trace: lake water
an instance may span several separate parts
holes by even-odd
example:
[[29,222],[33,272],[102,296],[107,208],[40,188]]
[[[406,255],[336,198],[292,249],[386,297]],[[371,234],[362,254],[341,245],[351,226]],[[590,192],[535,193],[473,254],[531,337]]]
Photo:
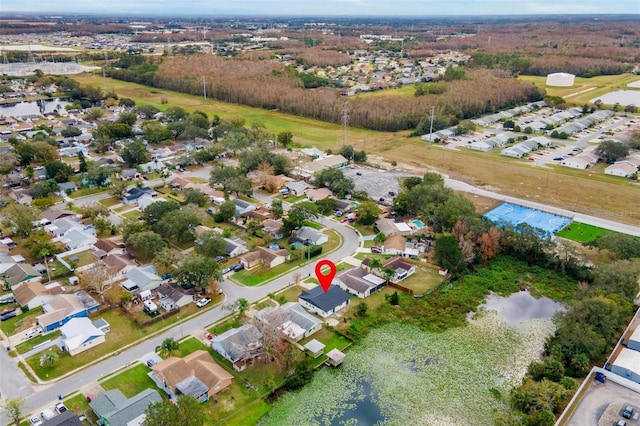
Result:
[[507,297],[503,297],[496,295],[490,295],[486,297],[486,302],[478,307],[480,309],[497,311],[512,327],[517,327],[521,321],[529,321],[535,319],[545,319],[550,318],[557,312],[566,311],[564,305],[551,299],[544,297],[537,299],[532,296],[528,291],[520,291]]
[[[64,110],[65,106],[72,104],[68,101],[57,99],[50,99],[52,100],[35,101],[21,102],[17,103],[5,104],[0,104],[0,115],[5,116],[18,117],[32,115],[38,115],[42,113],[50,113],[57,109]],[[44,111],[41,111],[40,102],[44,107]]]
[[[371,426],[378,424],[384,420],[379,407],[373,399],[372,394],[372,388],[369,382],[363,380],[356,385],[359,395],[353,395],[353,399],[346,403],[355,406],[351,409],[347,409],[343,411],[341,416],[333,418],[331,421],[332,426],[354,425]],[[323,420],[318,418],[319,423]]]

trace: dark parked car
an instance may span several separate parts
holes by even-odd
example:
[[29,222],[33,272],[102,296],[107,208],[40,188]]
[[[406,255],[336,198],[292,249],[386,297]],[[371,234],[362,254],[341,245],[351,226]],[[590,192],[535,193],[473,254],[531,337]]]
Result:
[[224,262],[225,258],[224,256],[216,256],[215,259],[215,261],[219,263]]
[[0,317],[0,321],[4,321],[17,316],[17,314],[15,310],[13,311],[1,314]]
[[381,254],[382,253],[382,249],[381,248],[376,246],[372,246],[371,249],[371,253],[377,254]]
[[169,273],[165,273],[165,274],[161,276],[162,281],[163,280],[166,280],[170,278],[171,278],[171,274]]
[[235,272],[237,272],[244,269],[244,266],[240,263],[238,263],[232,266],[232,270]]
[[634,409],[633,407],[629,405],[624,408],[622,415],[624,418],[631,419],[633,415],[634,411]]

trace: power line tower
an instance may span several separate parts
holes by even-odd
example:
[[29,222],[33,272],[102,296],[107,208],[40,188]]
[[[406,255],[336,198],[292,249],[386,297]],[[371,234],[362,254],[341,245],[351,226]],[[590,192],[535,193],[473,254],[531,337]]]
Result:
[[348,134],[349,116],[349,102],[350,101],[346,100],[343,104],[342,120],[343,130],[343,145],[344,147],[347,143]]
[[204,76],[202,76],[203,92],[204,100],[206,104],[207,97],[206,84],[206,80]]

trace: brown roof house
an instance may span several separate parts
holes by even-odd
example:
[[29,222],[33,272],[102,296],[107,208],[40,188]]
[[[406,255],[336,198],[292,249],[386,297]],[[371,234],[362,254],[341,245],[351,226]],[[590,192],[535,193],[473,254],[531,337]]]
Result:
[[93,244],[94,254],[98,259],[102,259],[108,255],[117,254],[124,254],[125,251],[124,244],[120,243],[117,243],[112,240],[106,239],[99,239]]
[[153,366],[152,370],[153,374],[165,387],[169,391],[175,395],[190,395],[202,402],[206,401],[211,397],[222,391],[231,385],[233,376],[216,363],[208,352],[203,350],[198,350],[183,358],[171,357]]
[[20,306],[27,306],[31,310],[50,302],[56,294],[62,293],[62,288],[59,283],[55,282],[44,285],[39,281],[30,281],[19,285],[14,291],[14,297]]
[[239,260],[246,270],[261,265],[266,268],[271,268],[279,265],[285,262],[290,255],[289,251],[285,249],[273,250],[262,247],[257,247],[256,249],[248,253],[239,256]]

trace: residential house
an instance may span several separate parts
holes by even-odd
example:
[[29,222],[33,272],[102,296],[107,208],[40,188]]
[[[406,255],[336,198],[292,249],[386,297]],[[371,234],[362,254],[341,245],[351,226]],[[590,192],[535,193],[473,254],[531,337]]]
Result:
[[29,310],[37,308],[44,305],[52,300],[55,295],[62,293],[62,288],[60,284],[56,282],[47,284],[46,286],[39,281],[29,281],[18,285],[13,292],[17,303],[21,306],[27,306]]
[[302,181],[291,181],[286,184],[286,187],[289,192],[294,195],[297,196],[303,195],[307,189],[312,189],[316,188],[312,185],[306,182]]
[[246,324],[238,328],[234,328],[212,338],[212,345],[213,349],[226,359],[230,361],[236,371],[243,371],[246,367],[246,362],[260,355],[262,346],[262,334],[255,325],[250,324]]
[[191,395],[202,403],[230,386],[232,382],[233,376],[215,362],[211,355],[206,350],[198,350],[183,358],[171,357],[153,366],[152,371],[154,376],[169,390],[176,395]]
[[624,177],[629,177],[638,172],[640,165],[640,154],[636,153],[628,156],[610,165],[605,169],[604,173],[610,175]]
[[38,281],[42,278],[41,274],[36,271],[34,267],[29,264],[25,263],[16,263],[5,271],[4,274],[5,280],[12,290],[16,288],[16,286],[26,282],[37,280]]
[[297,342],[313,334],[322,328],[323,321],[310,314],[298,303],[293,302],[289,302],[285,304],[277,307],[268,307],[261,310],[255,315],[256,319],[269,326],[271,329],[280,333],[286,338],[294,342]]
[[73,318],[84,317],[88,317],[90,312],[96,311],[99,307],[97,301],[84,291],[79,291],[72,294],[57,294],[50,302],[43,305],[43,314],[37,316],[37,322],[45,331],[50,331],[60,327]]
[[350,301],[348,294],[337,285],[331,285],[325,293],[321,286],[317,286],[309,290],[303,291],[299,297],[298,302],[307,310],[324,318],[336,313],[348,305]]
[[70,410],[67,410],[44,422],[43,421],[42,426],[82,426],[83,424],[78,415]]
[[1,243],[3,249],[11,250],[12,249],[18,246],[16,244],[11,238],[7,237],[6,237],[1,239],[0,240],[0,245]]
[[116,280],[127,274],[135,265],[132,260],[128,257],[122,255],[112,254],[107,256],[100,261],[101,263],[106,269],[107,274],[112,277]]
[[63,243],[68,250],[74,250],[86,247],[90,247],[97,241],[95,228],[90,224],[82,229],[76,228],[69,230],[59,241]]
[[422,250],[419,245],[415,243],[408,242],[404,236],[397,234],[391,236],[386,239],[382,248],[384,254],[390,254],[405,257],[417,258]]
[[103,259],[110,255],[121,254],[125,254],[125,247],[123,243],[116,243],[115,241],[108,239],[98,239],[93,245],[93,253],[95,257],[99,259]]
[[304,178],[312,177],[315,173],[325,169],[326,168],[340,168],[344,167],[348,164],[348,160],[341,155],[328,155],[330,156],[323,157],[310,162],[304,163],[298,166],[294,169],[294,173]]
[[126,181],[132,180],[134,179],[138,179],[141,177],[139,172],[135,169],[123,169],[120,175],[121,180]]
[[232,201],[236,207],[236,216],[239,216],[244,214],[250,211],[256,210],[257,206],[253,204],[235,197]]
[[394,283],[398,283],[403,280],[407,278],[416,272],[415,266],[405,260],[401,257],[393,257],[386,260],[382,262],[382,269],[391,268],[396,273],[389,280]]
[[142,425],[146,416],[145,413],[149,405],[156,403],[162,402],[162,398],[156,389],[146,389],[130,398],[126,398],[118,388],[101,393],[88,403],[103,426],[109,426]]
[[61,327],[63,348],[72,356],[94,347],[105,342],[105,332],[99,328],[88,318],[84,317],[80,318],[73,318]]
[[64,196],[69,194],[78,190],[78,189],[77,185],[73,182],[63,182],[58,184],[58,193],[60,196]]
[[193,302],[196,298],[195,292],[174,287],[168,284],[163,284],[156,289],[158,297],[158,302],[161,308],[166,311],[170,311],[184,306]]
[[381,218],[375,222],[375,228],[377,232],[381,232],[387,237],[394,235],[411,235],[412,231],[411,227],[407,223],[401,222],[396,223],[393,219]]
[[170,184],[170,188],[180,190],[188,188],[192,183],[190,180],[180,177],[176,177],[171,180]]
[[307,226],[303,226],[293,232],[294,238],[300,242],[306,245],[321,245],[328,242],[328,236],[322,232]]
[[313,202],[316,202],[333,196],[333,192],[327,188],[318,188],[316,189],[307,189],[305,192],[307,199]]
[[248,249],[246,247],[246,243],[242,240],[238,238],[234,238],[232,239],[228,238],[224,238],[225,244],[225,254],[230,258],[236,257],[240,255],[248,252]]
[[599,156],[592,151],[585,151],[581,153],[572,157],[567,157],[559,163],[565,167],[567,167],[585,170],[586,169],[596,164],[600,160]]
[[282,249],[274,250],[262,247],[256,247],[256,249],[248,253],[239,256],[239,262],[243,265],[245,269],[250,269],[259,265],[261,265],[266,268],[271,268],[279,265],[285,262],[289,258],[290,254],[288,250]]
[[138,203],[140,198],[145,197],[153,197],[157,196],[157,192],[148,187],[137,188],[137,187],[130,188],[123,196],[122,199],[123,204],[132,205]]
[[335,202],[335,211],[338,211],[344,213],[351,212],[353,206],[352,202],[345,200],[336,199]]
[[263,231],[267,233],[277,240],[283,238],[282,227],[283,227],[283,223],[282,219],[268,219],[263,226]]
[[158,288],[162,283],[162,278],[157,275],[153,265],[148,265],[144,267],[135,267],[129,270],[126,274],[126,280],[121,285],[125,290],[132,292],[141,292],[147,290],[153,290]]
[[166,168],[165,164],[158,160],[154,160],[156,161],[152,161],[145,163],[139,165],[140,169],[143,173],[149,173],[157,171],[160,171]]
[[336,275],[335,281],[337,285],[345,291],[360,298],[365,298],[385,286],[385,280],[373,274],[368,270],[362,267],[358,267],[356,268],[352,268],[342,271]]

